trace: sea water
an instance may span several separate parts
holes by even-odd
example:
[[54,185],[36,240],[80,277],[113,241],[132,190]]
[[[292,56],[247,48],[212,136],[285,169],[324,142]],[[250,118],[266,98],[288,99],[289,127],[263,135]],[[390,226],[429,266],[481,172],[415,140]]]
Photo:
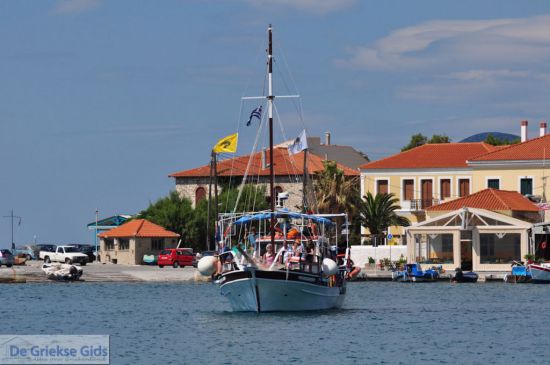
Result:
[[548,337],[548,315],[550,308],[550,285],[485,283],[475,284],[360,282],[349,284],[343,309],[317,312],[273,313],[233,313],[214,284],[150,283],[62,283],[3,285],[0,295],[0,334],[110,334],[111,364],[278,364],[282,363],[339,364],[550,364],[550,349]]

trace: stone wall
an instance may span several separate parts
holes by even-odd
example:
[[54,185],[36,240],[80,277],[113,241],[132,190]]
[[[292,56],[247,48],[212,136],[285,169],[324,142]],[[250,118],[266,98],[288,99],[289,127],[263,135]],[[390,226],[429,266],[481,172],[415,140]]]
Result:
[[[275,177],[274,186],[277,187],[281,187],[283,192],[289,192],[289,199],[284,202],[284,206],[290,209],[295,209],[296,206],[302,206],[302,181],[293,182],[291,177],[285,176]],[[181,197],[185,197],[191,200],[194,208],[196,204],[195,197],[195,192],[199,187],[203,187],[206,192],[206,199],[208,196],[208,188],[209,178],[197,178],[191,177],[181,178],[176,178],[176,184],[175,189]],[[260,179],[255,181],[255,184],[259,186],[265,186],[268,193],[269,189],[269,177],[260,177]],[[218,193],[221,194],[221,189],[218,189]],[[214,191],[212,191],[212,196],[214,195]]]

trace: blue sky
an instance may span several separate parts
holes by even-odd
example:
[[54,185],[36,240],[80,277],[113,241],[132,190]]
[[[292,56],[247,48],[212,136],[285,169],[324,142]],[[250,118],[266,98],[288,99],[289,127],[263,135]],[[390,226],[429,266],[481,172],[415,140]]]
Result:
[[[96,207],[102,217],[118,213],[136,213],[167,193],[175,186],[167,174],[207,163],[209,151],[216,140],[235,131],[242,120],[240,97],[261,90],[266,26],[273,22],[278,64],[288,64],[302,101],[305,123],[311,136],[331,130],[333,143],[352,145],[375,159],[397,152],[413,133],[446,133],[454,142],[477,132],[496,131],[519,133],[519,120],[530,120],[530,136],[537,135],[538,122],[550,116],[550,4],[546,1],[459,1],[257,0],[175,0],[153,1],[131,0],[83,0],[59,1],[4,0],[0,2],[0,188],[0,213],[7,216],[12,208],[24,219],[15,230],[16,243],[31,242],[36,235],[38,242],[91,242],[85,225],[93,220]],[[8,247],[10,240],[10,221],[4,218],[0,225],[0,247]],[[252,137],[251,129],[242,131],[241,139]],[[247,114],[255,105],[246,104],[242,113]],[[247,153],[247,143],[242,141],[240,153]],[[286,130],[292,137],[299,128]]]

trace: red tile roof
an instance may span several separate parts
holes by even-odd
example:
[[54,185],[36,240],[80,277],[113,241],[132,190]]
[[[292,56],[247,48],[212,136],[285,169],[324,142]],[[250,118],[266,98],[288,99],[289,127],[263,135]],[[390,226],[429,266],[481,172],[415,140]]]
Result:
[[452,211],[466,207],[484,209],[494,211],[525,211],[536,212],[540,211],[539,207],[519,193],[515,191],[506,191],[489,188],[473,194],[447,202],[427,208],[426,211]]
[[[304,166],[303,161],[303,152],[290,156],[286,147],[279,147],[273,149],[274,159],[274,174],[277,176],[302,175]],[[218,162],[217,170],[218,176],[244,176],[246,168],[251,155],[244,155]],[[262,169],[262,152],[258,152],[252,155],[248,176],[268,176],[270,172],[269,167]],[[210,164],[196,168],[178,172],[168,175],[171,177],[208,177],[210,172]],[[310,175],[324,170],[323,159],[315,154],[308,154],[307,168]],[[341,164],[337,166],[342,169],[347,176],[358,176],[359,172]],[[266,153],[266,160],[269,164],[269,149]]]
[[179,234],[169,231],[164,228],[145,219],[136,219],[121,225],[108,231],[102,232],[98,237],[105,238],[139,237],[160,237],[158,238],[173,237],[175,238],[180,236]]
[[467,160],[480,155],[496,150],[494,146],[481,142],[473,143],[456,143],[426,144],[391,156],[383,159],[371,162],[361,166],[361,169],[392,169],[437,168],[446,168],[467,167]]
[[550,135],[546,135],[541,137],[535,138],[522,143],[510,145],[492,152],[487,153],[468,160],[474,162],[483,161],[494,161],[511,160],[515,161],[520,160],[541,160],[548,159],[550,155]]

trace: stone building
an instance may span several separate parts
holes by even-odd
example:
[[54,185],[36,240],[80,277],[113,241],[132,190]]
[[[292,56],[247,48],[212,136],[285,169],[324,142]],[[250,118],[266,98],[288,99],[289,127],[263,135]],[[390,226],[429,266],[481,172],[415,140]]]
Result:
[[[289,156],[287,146],[275,146],[273,151],[274,157],[274,185],[277,193],[288,192],[290,198],[283,205],[291,209],[302,205],[302,194],[304,166],[304,152]],[[251,155],[239,156],[218,162],[217,167],[218,180],[227,184],[236,185],[241,183],[248,165],[248,181],[260,186],[264,185],[269,196],[269,151],[264,150]],[[181,196],[189,198],[195,207],[197,202],[208,197],[208,193],[210,170],[210,165],[205,165],[200,167],[174,173],[168,176],[175,178],[176,190]],[[307,161],[307,172],[310,177],[324,170],[323,160],[321,156],[309,153]],[[359,171],[338,163],[339,168],[343,170],[347,177],[359,178]]]
[[180,235],[170,231],[145,219],[138,219],[127,222],[116,228],[103,232],[99,234],[101,251],[100,252],[101,262],[106,262],[129,265],[134,265],[141,264],[144,255],[158,255],[164,248],[175,248]]

